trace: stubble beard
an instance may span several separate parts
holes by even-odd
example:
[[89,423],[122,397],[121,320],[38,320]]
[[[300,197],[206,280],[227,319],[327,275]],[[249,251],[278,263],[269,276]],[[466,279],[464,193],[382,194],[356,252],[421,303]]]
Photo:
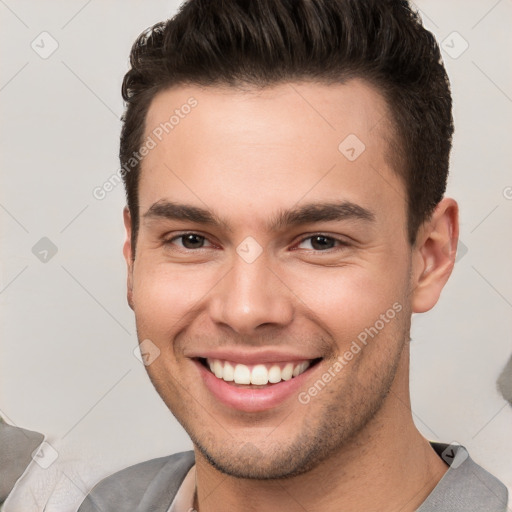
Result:
[[[410,339],[410,314],[407,321],[402,321],[400,326],[389,337],[379,340],[375,339],[370,343],[380,343],[389,344],[394,348],[386,352],[380,364],[369,369],[365,366],[359,374],[352,372],[351,376],[339,388],[333,388],[331,384],[320,392],[318,398],[325,393],[325,405],[320,413],[306,415],[300,428],[293,438],[271,440],[272,433],[260,447],[250,439],[229,443],[217,443],[213,438],[201,435],[201,428],[197,423],[194,427],[178,419],[188,433],[197,449],[209,464],[224,474],[237,478],[262,480],[283,479],[291,478],[311,471],[330,458],[342,456],[343,450],[360,437],[371,422],[375,420],[387,398],[398,370],[402,353]],[[292,413],[286,420],[297,430]],[[275,432],[281,432],[282,428],[277,428]],[[364,381],[365,375],[372,376]],[[360,381],[362,374],[364,384]]]

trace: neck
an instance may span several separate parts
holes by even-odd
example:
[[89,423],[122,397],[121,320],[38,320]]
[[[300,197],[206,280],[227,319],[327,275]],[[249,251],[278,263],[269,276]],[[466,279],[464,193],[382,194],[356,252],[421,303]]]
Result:
[[420,506],[446,472],[447,466],[438,456],[414,425],[411,414],[408,379],[408,366],[409,352],[407,347],[402,355],[401,368],[382,407],[369,424],[348,443],[310,472],[291,478],[278,480],[260,480],[240,479],[225,475],[212,467],[196,449],[198,512],[219,512],[230,510],[290,512],[300,510],[345,511],[386,512],[390,511],[413,512]]

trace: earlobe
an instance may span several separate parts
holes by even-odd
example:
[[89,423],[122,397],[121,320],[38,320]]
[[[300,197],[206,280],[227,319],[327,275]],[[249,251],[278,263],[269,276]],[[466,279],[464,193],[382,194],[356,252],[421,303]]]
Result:
[[131,218],[128,207],[125,207],[123,211],[124,224],[125,226],[126,236],[123,247],[123,255],[125,259],[127,266],[127,300],[129,305],[132,310],[134,309],[133,302],[133,264],[131,236],[132,232],[132,225]]
[[419,230],[416,244],[413,250],[412,286],[413,290],[412,304],[413,312],[418,313],[429,311],[437,302],[442,290],[453,270],[456,254],[459,233],[458,214],[458,206],[456,201],[450,198],[444,198],[437,206],[430,219],[423,224]]

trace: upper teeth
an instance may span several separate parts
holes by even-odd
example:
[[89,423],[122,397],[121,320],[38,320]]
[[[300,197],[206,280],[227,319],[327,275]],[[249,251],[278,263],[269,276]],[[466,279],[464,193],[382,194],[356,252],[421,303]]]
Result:
[[229,382],[234,382],[237,384],[244,384],[265,385],[269,383],[277,383],[282,380],[286,381],[303,373],[310,365],[311,361],[303,361],[299,363],[287,362],[289,363],[261,364],[257,364],[253,366],[248,366],[243,364],[207,358],[207,362],[211,371],[219,378]]

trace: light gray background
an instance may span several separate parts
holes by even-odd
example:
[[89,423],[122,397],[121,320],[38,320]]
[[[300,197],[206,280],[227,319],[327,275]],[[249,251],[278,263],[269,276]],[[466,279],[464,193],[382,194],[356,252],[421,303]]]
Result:
[[[100,202],[91,193],[118,169],[119,118],[123,110],[120,88],[132,42],[143,29],[175,13],[177,1],[44,1],[0,0],[0,96],[1,118],[0,248],[1,256],[0,293],[1,316],[0,413],[11,423],[42,432],[60,457],[52,467],[64,467],[76,503],[86,486],[115,470],[146,459],[192,448],[187,436],[157,396],[133,351],[137,344],[133,315],[125,300],[125,264],[122,256],[124,191],[119,185]],[[512,352],[512,275],[510,271],[512,200],[511,150],[512,72],[510,64],[512,0],[418,0],[425,24],[442,43],[445,62],[452,84],[456,129],[448,194],[458,200],[461,208],[461,248],[455,270],[434,311],[414,316],[412,336],[412,399],[415,421],[428,439],[463,443],[478,462],[512,487],[512,409],[496,390],[495,380]],[[45,263],[36,258],[31,249],[43,237],[48,237],[59,251]],[[40,32],[47,31],[58,43],[58,49],[45,60],[31,48],[32,41],[48,50],[52,42]]]

